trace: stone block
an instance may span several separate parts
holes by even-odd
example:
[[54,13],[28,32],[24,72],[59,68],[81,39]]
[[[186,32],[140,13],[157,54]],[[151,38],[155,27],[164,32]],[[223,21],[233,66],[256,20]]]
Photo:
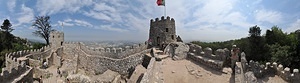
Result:
[[282,76],[283,66],[284,65],[279,64],[277,68],[277,75]]
[[196,45],[195,49],[197,54],[201,54],[202,50],[202,47],[197,45]]
[[275,62],[274,61],[272,65],[274,69],[277,69],[277,65],[279,65]]
[[200,51],[200,55],[203,56],[206,54],[202,51],[201,53]]
[[110,48],[106,48],[106,52],[110,52]]
[[284,69],[283,73],[282,78],[288,81],[290,80],[290,74],[291,76],[290,70],[291,69],[287,67],[285,68]]
[[211,56],[212,54],[212,49],[208,47],[204,49],[205,56]]
[[112,48],[112,52],[114,53],[118,53],[117,52],[116,48]]

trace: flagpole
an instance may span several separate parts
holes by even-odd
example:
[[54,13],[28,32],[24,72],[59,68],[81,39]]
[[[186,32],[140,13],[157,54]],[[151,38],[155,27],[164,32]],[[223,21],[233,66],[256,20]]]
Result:
[[165,4],[164,9],[164,15],[166,18],[166,0],[164,0],[164,6]]
[[[164,0],[164,16],[167,20],[166,13],[166,0]],[[164,25],[165,28],[167,28],[167,21],[165,21],[166,23]],[[163,43],[164,44],[165,41],[166,43],[166,40],[164,40]],[[163,49],[163,45],[162,46]],[[165,35],[166,37],[166,34]]]
[[63,21],[61,26],[62,28],[62,33],[63,31]]

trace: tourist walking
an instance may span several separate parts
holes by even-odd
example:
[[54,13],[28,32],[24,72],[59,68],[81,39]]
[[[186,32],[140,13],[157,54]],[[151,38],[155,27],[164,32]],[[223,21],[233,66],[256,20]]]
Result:
[[238,49],[236,45],[233,45],[232,47],[231,54],[231,58],[230,56],[231,60],[231,63],[232,75],[236,74],[235,73],[235,71],[236,63],[238,59],[239,47]]

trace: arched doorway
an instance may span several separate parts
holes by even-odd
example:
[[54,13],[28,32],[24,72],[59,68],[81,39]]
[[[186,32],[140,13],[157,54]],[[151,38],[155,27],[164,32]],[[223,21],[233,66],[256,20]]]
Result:
[[160,46],[160,37],[157,37],[157,46]]

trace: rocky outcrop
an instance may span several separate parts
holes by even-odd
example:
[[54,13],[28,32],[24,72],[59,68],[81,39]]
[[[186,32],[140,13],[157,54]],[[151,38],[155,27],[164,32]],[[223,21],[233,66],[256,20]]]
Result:
[[186,58],[187,57],[187,53],[188,53],[190,48],[189,47],[189,46],[181,42],[173,42],[175,43],[171,43],[165,48],[164,52],[170,56],[171,56],[173,60],[181,60]]

